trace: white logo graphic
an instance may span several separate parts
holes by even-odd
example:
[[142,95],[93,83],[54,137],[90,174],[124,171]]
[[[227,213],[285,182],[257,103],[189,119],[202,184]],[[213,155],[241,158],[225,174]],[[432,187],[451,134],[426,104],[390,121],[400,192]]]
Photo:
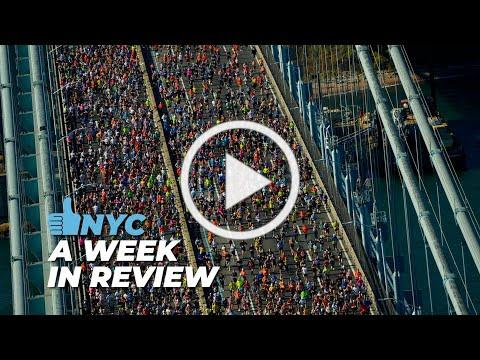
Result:
[[271,181],[265,177],[228,154],[226,154],[226,208],[227,210],[248,197],[271,183]]
[[[281,224],[288,216],[295,204],[299,189],[299,171],[295,156],[290,147],[276,132],[258,123],[247,121],[230,121],[213,127],[197,138],[188,151],[183,162],[181,174],[181,189],[183,198],[188,209],[195,220],[207,230],[219,236],[230,239],[238,240],[255,238],[266,234]],[[256,229],[247,231],[232,231],[214,225],[199,212],[191,196],[189,186],[189,178],[190,168],[196,154],[203,144],[218,134],[232,129],[241,129],[252,130],[267,136],[282,150],[286,157],[289,165],[291,177],[290,192],[285,205],[278,215],[268,223]],[[226,154],[226,209],[230,208],[264,187],[270,184],[270,181],[228,154]]]

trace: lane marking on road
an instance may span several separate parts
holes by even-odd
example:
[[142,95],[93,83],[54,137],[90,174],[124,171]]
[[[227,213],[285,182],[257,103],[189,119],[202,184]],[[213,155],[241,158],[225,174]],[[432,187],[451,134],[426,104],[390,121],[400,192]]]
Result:
[[[253,314],[256,315],[255,307],[251,296],[250,289],[247,294],[248,294],[250,304]],[[215,178],[213,182],[215,191],[219,200],[221,199],[219,191],[217,186],[217,182]],[[238,263],[240,260],[240,256],[239,258],[238,253],[236,247],[235,242],[233,242],[233,248],[235,256]],[[226,226],[229,231],[230,229],[230,227],[227,220],[226,222]]]

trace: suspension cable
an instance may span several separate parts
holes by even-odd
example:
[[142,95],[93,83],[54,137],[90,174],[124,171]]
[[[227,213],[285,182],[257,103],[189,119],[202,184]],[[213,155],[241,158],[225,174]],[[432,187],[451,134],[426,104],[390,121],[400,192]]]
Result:
[[402,186],[403,203],[404,209],[405,226],[407,245],[408,260],[409,264],[410,285],[412,293],[412,297],[413,305],[414,309],[416,309],[416,304],[415,293],[413,273],[413,267],[411,253],[411,248],[410,233],[409,224],[408,209],[406,199],[406,189],[403,180],[401,180]]
[[[355,138],[355,142],[356,160],[359,176],[361,175],[360,158],[361,157],[362,157],[361,145],[359,146],[356,136]],[[356,114],[355,110],[356,108],[354,98],[354,91],[355,90],[351,89],[351,95],[352,113],[352,117],[355,127],[355,132],[357,127],[357,123],[356,119],[359,114]],[[352,69],[350,59],[350,46],[348,46],[347,49],[348,62],[349,70],[349,78],[353,77],[352,76]],[[353,76],[357,75],[356,74],[356,70],[354,64],[353,65]],[[361,133],[361,127],[359,122],[358,124],[359,130],[359,133]],[[360,137],[360,142],[361,140],[361,135]]]
[[[441,149],[444,153],[448,168],[453,176],[455,185],[456,185],[465,204],[468,210],[469,215],[473,223],[475,224],[474,228],[478,236],[480,237],[480,225],[478,221],[467,197],[457,173],[442,141],[438,132],[438,130],[434,129],[434,133],[438,142],[439,142]],[[418,81],[415,76],[413,77],[414,83],[421,98],[423,104],[428,116],[431,117],[432,115]],[[404,46],[400,46],[408,67],[411,73],[413,73],[413,67],[411,63],[408,55]]]
[[[464,278],[461,273],[456,260],[451,249],[447,239],[443,231],[441,231],[441,236],[444,240],[451,258],[454,264],[455,268],[464,287],[468,296],[467,297],[472,304],[473,309],[476,315],[477,313],[476,308],[473,303]],[[419,176],[419,180],[421,184],[421,188],[425,194],[435,219],[438,225],[440,226],[440,222],[437,214],[433,205],[429,194],[421,176]],[[406,146],[408,150],[411,160],[412,159],[415,168],[420,175],[419,164],[415,160],[410,146],[406,140],[405,142]],[[393,103],[390,96],[384,86],[384,90],[387,94],[391,105],[393,108]],[[398,127],[403,138],[405,139],[406,137],[402,127]],[[451,309],[448,311],[451,312]],[[378,63],[377,66],[378,69]],[[450,303],[449,306],[450,309]]]
[[[467,285],[466,269],[465,264],[464,247],[463,241],[462,240],[461,244],[462,262],[464,278],[465,278],[465,282]],[[468,310],[469,308],[469,303],[468,298],[467,296],[467,300],[466,304]],[[466,295],[468,295],[467,293]]]
[[391,189],[390,158],[388,150],[388,140],[385,135],[384,131],[382,131],[383,146],[384,156],[384,163],[386,180],[387,196],[387,202],[388,216],[390,236],[391,242],[392,256],[393,260],[394,274],[396,277],[396,258],[395,249],[393,245],[393,231],[392,216],[390,196],[391,196]]
[[[424,244],[424,253],[427,272],[426,270],[427,276],[428,292],[429,296],[430,312],[433,316],[433,304],[432,293],[431,282],[430,273],[429,260],[427,248],[428,248],[428,244],[425,238],[425,233],[424,235],[423,230],[421,230],[422,237]],[[447,296],[446,291],[445,286],[444,287],[445,293]],[[447,297],[447,303],[448,301],[448,295]]]
[[[471,299],[469,292],[463,277],[459,269],[458,265],[452,252],[449,244],[444,232],[441,232],[441,236],[444,240],[451,258],[452,258],[455,268],[465,289],[472,304],[475,314],[478,314],[472,300]],[[421,188],[425,194],[428,202],[433,214],[436,221],[438,225],[440,224],[439,219],[436,212],[432,202],[430,196],[421,176],[420,179]],[[407,141],[406,145],[411,158],[413,159],[414,165],[418,172],[418,165],[415,161],[410,147]],[[403,137],[404,136],[403,129],[400,128]]]

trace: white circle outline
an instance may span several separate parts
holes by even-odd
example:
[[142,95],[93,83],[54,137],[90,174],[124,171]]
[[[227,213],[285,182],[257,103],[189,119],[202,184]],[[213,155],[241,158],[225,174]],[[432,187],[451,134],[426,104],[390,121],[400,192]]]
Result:
[[[263,125],[254,122],[242,120],[224,122],[211,128],[198,137],[187,152],[182,165],[180,187],[185,204],[193,217],[198,223],[211,232],[226,239],[243,240],[259,237],[268,233],[280,225],[288,216],[295,204],[299,190],[299,174],[298,165],[294,154],[287,142],[274,131]],[[212,137],[222,132],[233,129],[244,129],[256,131],[268,137],[280,147],[287,159],[290,168],[291,178],[290,192],[286,203],[277,216],[268,223],[256,229],[247,231],[235,231],[227,230],[213,224],[201,214],[194,203],[189,190],[189,176],[190,168],[196,154],[203,144]]]

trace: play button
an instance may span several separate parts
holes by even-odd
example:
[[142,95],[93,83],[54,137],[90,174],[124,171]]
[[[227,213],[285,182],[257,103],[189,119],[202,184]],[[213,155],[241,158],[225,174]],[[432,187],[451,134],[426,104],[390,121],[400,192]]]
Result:
[[[193,143],[187,152],[183,161],[180,178],[181,192],[187,208],[193,218],[208,231],[224,238],[237,240],[257,238],[266,234],[281,224],[288,216],[295,204],[299,190],[300,180],[298,165],[294,154],[289,144],[276,132],[261,124],[249,121],[238,120],[221,123],[211,128],[199,136]],[[290,169],[290,189],[286,203],[278,214],[266,224],[252,230],[244,231],[234,231],[213,224],[198,210],[191,195],[189,182],[190,168],[194,160],[195,155],[207,141],[218,134],[235,129],[243,129],[257,132],[271,139],[282,151],[285,155]],[[226,153],[226,169],[225,186],[226,208],[230,208],[271,183],[271,181],[266,178],[230,155]]]
[[226,191],[225,198],[226,196],[226,208],[227,210],[271,183],[271,181],[265,177],[228,154],[226,154],[226,177],[225,181]]

